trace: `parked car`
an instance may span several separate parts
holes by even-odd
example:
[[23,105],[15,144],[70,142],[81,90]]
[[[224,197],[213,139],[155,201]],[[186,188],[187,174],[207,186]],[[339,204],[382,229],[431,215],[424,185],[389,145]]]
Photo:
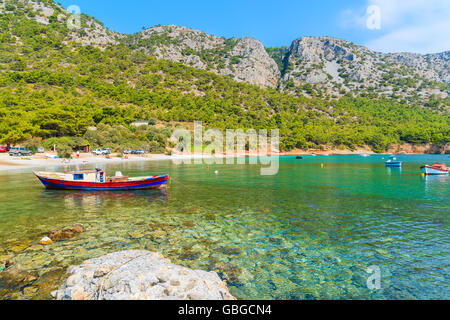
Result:
[[95,155],[105,155],[105,151],[102,149],[95,149],[97,150],[93,150],[92,153]]
[[44,153],[45,151],[46,150],[42,147],[38,147],[37,149],[37,153]]
[[98,155],[107,155],[111,154],[111,152],[109,148],[100,148],[102,149],[97,149],[92,152],[93,154]]
[[131,150],[127,149],[126,149],[122,151],[122,154],[129,155],[127,154],[131,154]]
[[100,155],[101,151],[101,149],[94,149],[96,150],[92,150],[92,154],[96,155]]
[[140,155],[144,155],[146,152],[144,150],[140,149],[136,150],[132,150],[131,153],[132,154]]
[[33,154],[32,151],[27,148],[23,147],[14,147],[10,149],[9,154],[11,156],[30,156]]
[[0,146],[0,153],[6,153],[7,152],[7,148],[3,146]]

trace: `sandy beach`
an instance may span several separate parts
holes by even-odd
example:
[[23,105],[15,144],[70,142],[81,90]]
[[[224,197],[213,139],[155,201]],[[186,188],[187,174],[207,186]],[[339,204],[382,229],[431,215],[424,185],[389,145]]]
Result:
[[41,154],[37,154],[30,157],[11,157],[6,153],[0,155],[0,171],[25,169],[40,168],[46,167],[45,168],[71,165],[75,166],[78,165],[101,164],[115,163],[136,162],[148,161],[171,160],[177,160],[192,159],[200,157],[199,155],[169,155],[159,154],[137,155],[129,155],[126,157],[118,157],[114,154],[109,157],[101,156],[96,156],[90,153],[86,153],[80,154],[80,157],[68,160],[64,159],[53,159],[46,156],[47,155],[51,155],[55,156],[57,154],[51,153]]
[[[77,165],[100,164],[133,162],[171,160],[178,160],[202,158],[209,158],[212,156],[197,154],[185,154],[173,155],[157,154],[135,155],[128,155],[124,157],[118,157],[118,154],[113,154],[108,157],[102,156],[96,156],[91,153],[81,153],[79,157],[68,160],[64,159],[54,159],[47,156],[56,156],[55,152],[47,152],[44,154],[36,154],[30,157],[10,157],[8,153],[4,153],[0,154],[0,171],[36,168],[65,166],[70,165]],[[346,150],[341,151],[339,150],[311,150],[307,151],[299,150],[293,150],[289,152],[283,152],[277,155],[282,156],[309,155],[315,154],[318,155],[326,154],[335,155],[360,154],[373,154],[373,152],[366,150],[357,150],[353,152]],[[247,151],[244,156],[249,157],[259,157],[258,151]],[[216,157],[229,157],[225,152],[222,156],[216,155]]]

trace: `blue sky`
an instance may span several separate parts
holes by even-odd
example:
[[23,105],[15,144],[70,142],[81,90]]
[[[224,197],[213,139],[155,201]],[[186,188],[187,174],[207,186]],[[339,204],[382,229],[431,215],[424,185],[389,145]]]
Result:
[[164,25],[171,24],[193,28],[211,34],[228,38],[249,36],[259,40],[267,47],[289,46],[292,41],[302,36],[331,36],[348,40],[381,52],[399,52],[404,51],[422,53],[442,52],[450,49],[450,0],[313,0],[308,1],[298,0],[229,0],[225,1],[211,0],[126,0],[59,0],[66,9],[70,5],[78,5],[82,12],[96,17],[112,30],[125,33],[139,32],[143,26],[150,27],[160,24]]

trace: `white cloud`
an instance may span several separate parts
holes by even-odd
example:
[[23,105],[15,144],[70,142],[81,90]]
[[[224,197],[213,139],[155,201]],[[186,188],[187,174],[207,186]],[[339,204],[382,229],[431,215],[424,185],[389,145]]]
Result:
[[359,29],[366,28],[368,34],[372,33],[372,38],[364,44],[371,49],[384,52],[402,52],[431,53],[446,51],[450,50],[450,0],[367,0],[366,7],[373,6],[379,6],[381,14],[381,30],[368,30],[366,24],[368,17],[365,9],[361,8],[346,10],[340,14],[348,21],[342,26]]
[[[373,50],[384,52],[409,52],[426,54],[424,53],[436,53],[450,50],[450,21],[438,21],[438,22],[425,26],[411,26],[400,28],[380,37],[374,39],[367,42],[365,45]],[[444,30],[449,30],[448,33]]]

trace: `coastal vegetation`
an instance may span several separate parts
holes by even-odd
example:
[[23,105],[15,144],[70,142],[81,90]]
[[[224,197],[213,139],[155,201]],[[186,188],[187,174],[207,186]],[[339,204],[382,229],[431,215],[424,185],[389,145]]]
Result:
[[0,15],[0,143],[19,144],[38,138],[47,146],[58,144],[67,149],[86,142],[93,146],[109,147],[119,152],[121,148],[143,147],[153,152],[165,152],[171,129],[161,130],[153,125],[138,129],[131,124],[136,121],[154,119],[170,128],[170,123],[201,121],[208,127],[223,129],[280,129],[282,151],[330,146],[352,150],[360,146],[370,146],[374,152],[385,152],[393,143],[427,143],[446,144],[450,139],[450,117],[448,112],[438,112],[417,103],[399,102],[391,98],[356,97],[350,92],[341,98],[307,97],[300,94],[291,94],[272,89],[263,89],[253,85],[235,81],[230,78],[154,57],[127,45],[125,41],[107,47],[103,50],[90,45],[85,46],[69,41],[69,30],[64,22],[53,18],[47,26],[28,18],[29,11],[12,9]]

